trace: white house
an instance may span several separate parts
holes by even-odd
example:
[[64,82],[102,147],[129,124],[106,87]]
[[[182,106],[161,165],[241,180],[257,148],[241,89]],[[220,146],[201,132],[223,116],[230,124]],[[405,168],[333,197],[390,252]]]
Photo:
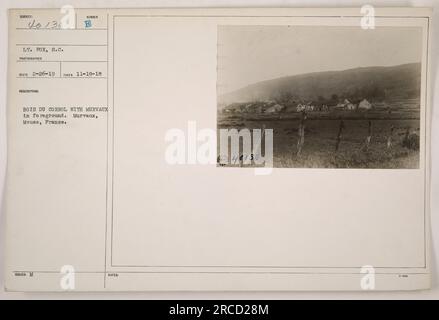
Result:
[[305,111],[310,112],[314,111],[314,107],[315,106],[311,105],[311,102],[307,104],[298,104],[297,108],[296,109],[297,112],[300,112]]
[[353,103],[352,103],[347,99],[344,100],[344,101],[337,104],[335,108],[339,109],[350,110],[355,110],[357,109],[357,105]]
[[358,108],[361,109],[365,110],[369,110],[372,109],[372,104],[370,103],[365,99],[363,99],[359,104]]
[[264,112],[267,113],[276,113],[282,111],[285,107],[281,105],[277,104],[275,104],[275,105],[269,108]]

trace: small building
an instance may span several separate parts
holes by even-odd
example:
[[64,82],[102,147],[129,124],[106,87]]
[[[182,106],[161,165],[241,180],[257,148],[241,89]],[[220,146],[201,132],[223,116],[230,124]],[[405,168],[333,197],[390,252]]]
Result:
[[359,103],[358,107],[359,109],[368,110],[372,109],[372,104],[365,99],[364,99]]
[[352,104],[351,103],[348,99],[344,99],[344,101],[342,102],[336,103],[338,104],[334,107],[337,109],[346,109],[348,104]]
[[277,104],[273,105],[275,106],[270,107],[267,109],[266,109],[265,113],[277,113],[282,111],[285,107],[281,105]]
[[313,104],[312,106],[312,102],[308,102],[310,103],[302,104],[298,104],[296,108],[296,111],[299,112],[305,111],[307,112],[311,112],[315,110],[315,108]]
[[349,110],[351,111],[356,110],[358,106],[355,104],[351,102],[347,99],[346,99],[342,102],[338,103],[335,107],[337,109],[345,110]]

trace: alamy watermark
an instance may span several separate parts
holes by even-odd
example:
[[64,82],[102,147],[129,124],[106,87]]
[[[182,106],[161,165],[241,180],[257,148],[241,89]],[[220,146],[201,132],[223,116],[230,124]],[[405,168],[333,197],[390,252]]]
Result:
[[361,277],[360,283],[361,289],[364,290],[375,290],[375,279],[376,281],[375,274],[375,268],[370,265],[366,265],[361,268],[361,274],[365,274]]
[[361,24],[361,28],[366,30],[369,29],[375,29],[375,8],[371,5],[363,5],[360,10],[360,11],[363,16],[362,16],[360,24]]
[[246,128],[240,129],[219,129],[219,146],[218,141],[217,131],[210,128],[198,129],[196,121],[188,121],[187,127],[187,131],[177,128],[173,128],[168,130],[165,135],[165,140],[168,144],[165,153],[165,161],[171,165],[186,165],[199,164],[203,165],[216,164],[219,166],[227,166],[254,167],[256,175],[266,175],[272,173],[273,163],[273,129],[260,128],[250,129]]
[[65,265],[61,267],[60,272],[61,275],[60,284],[61,289],[65,291],[71,291],[75,290],[76,283],[75,282],[75,269],[73,266],[69,265]]

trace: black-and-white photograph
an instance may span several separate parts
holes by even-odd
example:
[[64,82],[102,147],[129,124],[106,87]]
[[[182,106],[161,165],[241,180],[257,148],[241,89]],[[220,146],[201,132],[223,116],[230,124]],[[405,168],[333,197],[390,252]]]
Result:
[[[420,106],[422,59],[422,29],[415,27],[377,27],[373,29],[363,29],[359,26],[281,26],[231,25],[218,27],[218,80],[217,87],[218,101],[217,120],[218,130],[226,129],[273,130],[273,168],[361,168],[404,169],[419,168],[421,132],[420,127]],[[241,152],[238,165],[242,167],[242,159],[250,156]],[[221,166],[236,166],[236,161],[229,164]]]

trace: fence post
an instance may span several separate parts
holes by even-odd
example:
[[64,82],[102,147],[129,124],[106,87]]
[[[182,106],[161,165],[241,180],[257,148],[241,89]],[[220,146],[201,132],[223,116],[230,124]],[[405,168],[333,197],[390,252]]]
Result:
[[337,154],[339,147],[342,137],[342,134],[345,127],[344,121],[342,120],[341,119],[339,126],[336,142],[335,149],[335,151]]
[[305,122],[307,118],[306,112],[302,110],[301,117],[299,124],[298,133],[297,152],[297,156],[299,156],[301,154],[302,148],[304,144],[305,138]]
[[392,145],[392,139],[394,130],[394,126],[392,124],[390,130],[390,131],[387,141],[387,149],[390,149]]

